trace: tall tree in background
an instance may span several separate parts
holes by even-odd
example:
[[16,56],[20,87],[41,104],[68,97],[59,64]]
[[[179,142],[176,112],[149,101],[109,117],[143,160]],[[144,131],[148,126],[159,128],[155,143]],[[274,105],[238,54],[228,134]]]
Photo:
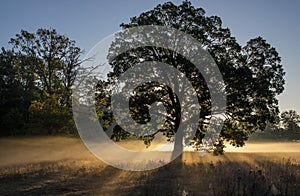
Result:
[[290,111],[285,111],[281,113],[280,117],[282,129],[281,127],[281,135],[283,135],[286,139],[291,140],[300,140],[300,115],[294,110],[288,110]]
[[11,39],[9,43],[13,46],[13,52],[29,58],[27,64],[36,75],[36,83],[41,90],[51,95],[56,94],[59,96],[60,104],[69,107],[71,106],[70,98],[71,94],[71,88],[75,79],[80,63],[79,58],[80,52],[80,48],[75,45],[75,41],[68,38],[68,37],[58,34],[55,29],[38,29],[36,33],[30,33],[24,30],[14,38]]
[[[229,29],[222,26],[222,22],[220,18],[216,16],[205,16],[205,11],[201,8],[194,8],[189,1],[184,1],[181,5],[177,6],[170,2],[165,3],[157,6],[153,9],[130,19],[130,23],[121,25],[123,29],[146,25],[160,25],[175,28],[191,35],[198,40],[214,59],[222,74],[226,86],[227,106],[225,117],[225,122],[219,138],[215,145],[218,152],[223,152],[223,141],[228,140],[232,145],[239,146],[243,146],[250,134],[258,130],[264,130],[267,122],[273,122],[279,113],[277,95],[283,92],[284,88],[284,71],[281,64],[280,58],[276,50],[267,43],[263,38],[259,37],[252,39],[243,47],[239,45],[231,34]],[[102,87],[99,87],[102,91],[106,89],[105,93],[99,93],[98,100],[99,104],[107,106],[110,99],[109,95],[111,87],[117,81],[119,76],[132,66],[143,61],[158,61],[170,64],[185,74],[195,88],[201,108],[199,123],[199,127],[195,136],[193,145],[198,148],[206,131],[208,119],[211,117],[211,100],[207,86],[204,79],[190,62],[175,52],[156,47],[146,47],[142,48],[135,48],[114,58],[110,63],[112,66],[112,70],[108,75],[108,82],[101,82]],[[170,139],[177,131],[179,121],[178,116],[180,109],[172,92],[168,93],[169,96],[163,96],[162,93],[160,98],[149,96],[154,85],[147,85],[137,90],[136,94],[144,95],[144,98],[136,97],[131,97],[131,103],[132,115],[136,121],[142,123],[147,122],[147,107],[152,103],[159,100],[169,104],[163,104],[167,109],[169,117],[165,124],[165,129],[160,130]],[[100,112],[101,123],[107,126],[111,125],[115,126],[114,120],[111,114]],[[116,42],[111,47],[110,53],[117,52],[122,45],[126,45],[127,40],[122,39],[123,36],[121,32]],[[116,135],[124,134],[124,138],[128,137],[128,133],[119,127],[113,129],[112,139]],[[150,136],[150,142],[154,137],[157,132]],[[149,138],[141,138],[146,140],[145,144],[149,143]],[[111,122],[103,122],[104,118]],[[171,90],[161,86],[161,89]],[[148,94],[145,93],[148,87]],[[197,77],[193,77],[196,73]]]
[[269,123],[267,127],[264,131],[255,133],[251,136],[251,140],[256,141],[289,141],[300,140],[300,125],[299,127],[300,121],[300,117],[298,113],[294,110],[287,110],[289,111],[284,111],[277,117],[276,122],[272,123]]
[[[35,125],[39,124],[46,129],[59,129],[68,126],[68,121],[72,121],[71,104],[71,89],[80,65],[79,57],[81,52],[80,48],[76,46],[74,41],[63,35],[58,34],[55,29],[39,29],[34,33],[23,30],[8,42],[12,45],[12,50],[7,50],[3,49],[0,58],[0,67],[3,71],[1,75],[1,92],[5,92],[2,97],[1,104],[13,102],[13,105],[7,105],[10,109],[17,108],[22,111],[22,115],[23,120],[20,124],[29,123],[29,113],[31,117],[30,123],[33,123],[32,127],[38,127]],[[7,112],[1,113],[2,122],[8,122]],[[19,115],[8,115],[16,117]],[[21,99],[15,102],[14,99]]]
[[26,64],[27,57],[16,54],[11,51],[6,51],[3,47],[0,56],[0,86],[1,94],[0,98],[1,130],[2,134],[9,134],[9,132],[13,132],[20,133],[25,123],[29,121],[29,116],[28,109],[31,104],[31,101],[35,98],[37,98],[37,89],[34,83],[34,73]]
[[295,130],[300,128],[299,125],[300,121],[300,117],[295,110],[288,110],[290,111],[286,111],[282,112],[280,116],[283,128],[287,130]]

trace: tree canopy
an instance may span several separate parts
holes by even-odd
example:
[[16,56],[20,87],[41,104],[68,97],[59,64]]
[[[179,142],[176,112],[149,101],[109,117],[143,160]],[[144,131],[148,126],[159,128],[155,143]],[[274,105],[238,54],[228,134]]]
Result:
[[[202,48],[208,51],[218,66],[224,80],[227,102],[224,125],[219,138],[215,145],[215,149],[223,150],[225,140],[236,146],[243,146],[251,133],[265,129],[267,122],[274,122],[279,112],[277,95],[284,91],[284,72],[278,52],[265,40],[261,37],[252,38],[242,47],[231,34],[229,28],[222,27],[222,20],[217,16],[206,16],[203,8],[195,8],[188,0],[177,6],[170,2],[158,5],[153,9],[131,18],[129,23],[120,25],[124,29],[147,25],[158,25],[174,28],[191,35],[202,44]],[[192,142],[188,144],[198,148],[206,132],[212,109],[210,93],[205,80],[192,63],[176,52],[163,48],[150,46],[131,49],[111,60],[112,71],[108,73],[106,81],[100,81],[98,85],[99,93],[97,98],[99,107],[98,115],[103,126],[113,131],[111,139],[125,139],[132,135],[117,125],[110,109],[111,101],[111,88],[122,74],[131,67],[138,63],[146,61],[156,61],[172,65],[186,76],[192,84],[196,92],[200,107],[199,125],[195,136]],[[150,105],[155,102],[161,102],[166,109],[168,115],[163,128],[151,135],[142,138],[148,146],[158,133],[162,133],[170,140],[174,140],[174,136],[177,131],[180,117],[180,108],[175,94],[164,84],[149,83],[135,89],[135,96],[130,97],[130,108],[132,117],[139,123],[146,123],[151,118],[149,112]],[[110,49],[110,54],[114,53],[131,40],[124,40],[124,34],[120,33]],[[161,88],[153,88],[158,86]]]
[[5,130],[0,134],[15,134],[14,128],[19,131],[25,129],[25,125],[33,124],[31,128],[36,127],[36,129],[42,128],[47,129],[51,133],[55,129],[61,129],[62,127],[69,126],[68,121],[72,120],[71,105],[71,88],[75,79],[80,63],[79,57],[81,49],[76,46],[74,41],[63,35],[58,34],[55,29],[38,29],[35,33],[31,33],[25,30],[23,30],[8,42],[12,48],[7,50],[3,48],[0,57],[1,81],[0,80],[1,96],[0,104],[1,112],[1,129]]

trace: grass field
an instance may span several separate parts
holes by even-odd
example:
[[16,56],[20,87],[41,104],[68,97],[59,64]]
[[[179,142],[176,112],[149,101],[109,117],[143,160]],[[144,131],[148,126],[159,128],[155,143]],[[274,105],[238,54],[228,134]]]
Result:
[[25,138],[0,138],[0,195],[300,195],[300,156],[299,143],[263,144],[264,143],[249,144],[242,150],[238,151],[229,147],[224,156],[213,156],[209,154],[201,157],[196,152],[186,152],[175,161],[163,167],[154,170],[138,172],[120,170],[107,165],[94,157],[85,147],[79,138],[54,137],[29,137]]

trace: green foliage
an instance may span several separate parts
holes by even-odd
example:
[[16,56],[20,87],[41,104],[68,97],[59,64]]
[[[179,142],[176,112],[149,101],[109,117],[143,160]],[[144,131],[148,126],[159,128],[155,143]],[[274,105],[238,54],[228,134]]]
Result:
[[223,155],[224,153],[224,147],[225,149],[224,141],[222,137],[221,137],[216,141],[215,146],[215,147],[213,151],[213,155]]
[[[231,34],[229,29],[222,26],[222,20],[216,16],[206,16],[205,11],[201,8],[196,8],[188,1],[184,1],[182,4],[177,6],[170,2],[160,4],[153,9],[131,18],[129,24],[120,24],[123,29],[133,27],[147,25],[159,25],[171,27],[187,33],[196,38],[211,55],[214,59],[219,68],[224,79],[227,99],[227,105],[224,126],[221,133],[220,141],[227,140],[233,145],[238,146],[243,146],[245,142],[252,133],[260,130],[264,130],[268,122],[274,122],[279,112],[278,105],[277,95],[283,92],[284,88],[284,78],[285,73],[282,67],[280,58],[275,48],[266,42],[263,38],[259,37],[249,40],[245,46],[240,46]],[[208,121],[211,117],[211,100],[210,93],[204,79],[196,68],[186,59],[176,52],[157,47],[144,47],[142,48],[135,48],[124,53],[111,60],[112,70],[108,75],[108,79],[106,82],[102,81],[98,88],[102,95],[98,97],[99,107],[108,112],[109,119],[111,124],[115,125],[110,109],[109,96],[111,88],[118,79],[118,77],[132,66],[143,61],[157,61],[172,65],[186,76],[192,84],[197,94],[199,103],[201,107],[198,130],[194,139],[194,146],[200,146],[208,125]],[[159,130],[171,141],[177,131],[178,125],[180,121],[180,108],[175,94],[168,89],[164,92],[153,91],[153,85],[151,85],[136,90],[136,95],[141,95],[141,97],[135,96],[131,98],[131,109],[132,115],[137,122],[143,123],[149,121],[149,107],[154,101],[163,102],[168,114],[168,118],[164,125],[164,129]],[[111,47],[109,56],[117,52],[130,41],[122,39],[126,35],[126,31],[124,34],[120,33]],[[223,149],[223,142],[216,143],[216,148]],[[102,111],[102,116],[100,116],[100,122],[106,117]],[[102,104],[104,96],[107,101],[105,106]],[[114,134],[124,133],[124,130],[116,129],[122,132],[114,132]],[[165,88],[160,84],[156,84],[156,87]],[[153,92],[157,97],[153,98]],[[147,37],[152,35],[142,35]],[[145,143],[149,144],[148,139]]]
[[[62,132],[69,133],[74,131],[74,125],[71,112],[71,88],[76,77],[80,63],[79,59],[80,49],[76,46],[74,41],[63,35],[58,34],[55,29],[38,29],[35,34],[23,30],[8,42],[12,45],[12,49],[6,51],[3,47],[0,56],[0,68],[1,72],[0,85],[1,94],[0,99],[1,121],[0,125],[1,135],[9,135],[31,133],[35,132],[38,133],[38,128],[49,128],[49,133]],[[35,127],[35,131],[31,130]]]
[[76,134],[76,128],[72,116],[72,111],[68,108],[61,106],[58,101],[58,96],[54,94],[50,95],[45,93],[44,97],[41,102],[36,100],[31,103],[29,108],[30,116],[29,130],[31,134],[68,134],[72,135]]
[[294,131],[298,130],[298,132],[300,128],[299,125],[300,121],[300,117],[295,110],[288,110],[290,111],[285,111],[280,115],[280,119],[282,123],[283,129],[287,130]]
[[37,96],[37,89],[34,85],[34,76],[32,72],[24,65],[27,58],[18,54],[16,54],[11,51],[7,51],[2,47],[2,53],[0,53],[0,89],[1,93],[0,100],[0,122],[1,135],[11,135],[23,133],[24,124],[28,121],[28,108],[30,104],[31,100]]
[[17,34],[15,38],[11,38],[10,43],[13,47],[14,53],[20,54],[28,59],[26,65],[32,74],[34,72],[36,85],[41,90],[51,94],[56,93],[59,97],[60,105],[64,105],[67,107],[71,107],[71,88],[74,82],[80,63],[79,58],[80,48],[76,47],[74,40],[70,40],[68,37],[58,34],[55,29],[38,29],[36,33],[30,33],[24,30],[21,31],[21,34]]
[[290,111],[285,111],[281,113],[277,120],[273,123],[269,123],[264,131],[259,132],[254,134],[251,138],[252,141],[259,141],[263,140],[274,141],[291,141],[300,140],[300,127],[299,125],[300,121],[300,117],[295,110],[288,110]]

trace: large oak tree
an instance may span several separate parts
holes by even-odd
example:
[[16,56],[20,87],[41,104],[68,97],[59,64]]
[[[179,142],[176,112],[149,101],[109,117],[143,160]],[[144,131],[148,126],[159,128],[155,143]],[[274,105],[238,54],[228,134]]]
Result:
[[[124,29],[146,25],[158,25],[172,27],[191,35],[202,44],[202,48],[208,51],[218,66],[224,80],[227,102],[224,126],[215,145],[216,152],[223,152],[224,140],[228,141],[235,146],[243,146],[250,134],[256,131],[265,129],[267,122],[273,122],[279,113],[277,95],[284,91],[284,72],[278,52],[261,37],[252,38],[242,47],[231,34],[229,29],[222,26],[222,20],[217,16],[206,16],[203,8],[195,8],[189,1],[185,1],[177,6],[170,2],[158,5],[153,9],[131,18],[129,23],[120,25]],[[145,61],[157,61],[170,64],[183,73],[192,83],[196,91],[201,109],[198,129],[191,145],[197,148],[201,143],[207,128],[207,119],[211,118],[211,97],[205,81],[193,64],[176,52],[162,48],[149,46],[150,47],[134,48],[114,58],[110,62],[112,70],[108,75],[108,80],[99,82],[98,104],[107,108],[107,110],[99,110],[100,120],[104,126],[113,131],[111,138],[117,140],[128,138],[130,134],[117,125],[110,110],[110,91],[120,75],[136,64]],[[170,141],[177,131],[180,115],[180,108],[175,94],[164,84],[144,84],[136,89],[135,95],[131,97],[130,104],[132,116],[138,123],[146,123],[149,119],[149,105],[156,101],[162,102],[168,114],[163,128],[151,135],[141,138],[149,145],[157,133],[162,132]],[[119,50],[124,44],[133,40],[123,40],[124,34],[120,33],[116,42],[112,44],[110,51],[111,54]],[[152,90],[155,85],[160,86],[159,90]]]

